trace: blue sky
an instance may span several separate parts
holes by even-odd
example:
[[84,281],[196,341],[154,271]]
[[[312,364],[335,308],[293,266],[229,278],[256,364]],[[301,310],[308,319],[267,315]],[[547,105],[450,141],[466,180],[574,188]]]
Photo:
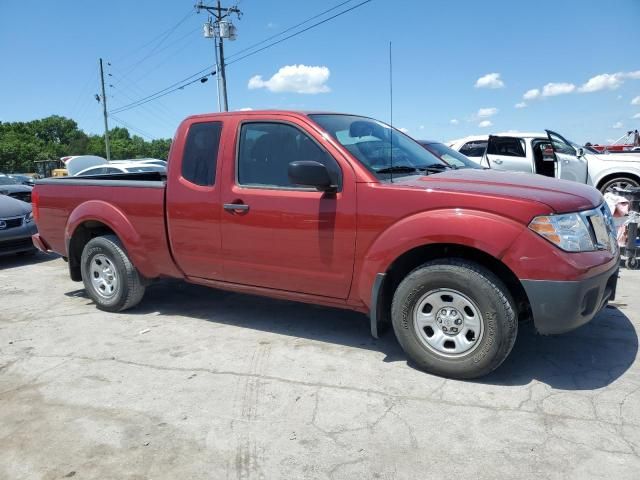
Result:
[[[552,128],[577,141],[599,142],[620,137],[628,128],[640,128],[640,98],[640,64],[640,0],[582,1],[445,1],[376,0],[298,36],[227,67],[230,109],[251,108],[314,109],[353,112],[389,121],[388,42],[393,41],[394,65],[394,126],[405,128],[416,138],[449,139],[477,133]],[[148,1],[73,1],[43,2],[28,6],[20,0],[0,0],[0,45],[2,68],[0,79],[0,121],[30,120],[56,113],[74,118],[86,132],[102,132],[101,107],[92,96],[99,91],[97,72],[98,56],[110,62],[107,92],[113,109],[159,90],[215,62],[213,42],[202,37],[205,13],[188,15],[196,0]],[[238,40],[225,44],[228,56],[338,4],[341,0],[241,0],[242,20],[236,21]],[[217,110],[216,84],[213,79],[204,84],[197,83],[141,107],[116,114],[117,119],[152,137],[170,137],[183,116]],[[161,44],[157,37],[183,20]],[[489,74],[500,74],[486,77],[481,89],[475,82]],[[525,92],[538,89],[528,95],[534,99],[522,100]],[[362,1],[352,0],[343,9]],[[524,100],[526,107],[516,108]]]

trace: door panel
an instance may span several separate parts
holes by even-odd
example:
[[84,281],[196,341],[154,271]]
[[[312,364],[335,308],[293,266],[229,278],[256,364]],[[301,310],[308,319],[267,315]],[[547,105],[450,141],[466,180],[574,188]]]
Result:
[[525,141],[521,138],[497,136],[490,136],[485,155],[486,162],[492,169],[512,171],[520,171],[529,173],[533,173],[532,162],[526,155]]
[[586,156],[577,157],[575,148],[565,138],[553,131],[546,130],[547,134],[552,145],[557,162],[557,172],[558,178],[574,181],[581,183],[587,183],[588,166]]
[[[232,181],[226,184],[222,196],[224,204],[244,205],[242,211],[229,206],[222,214],[222,244],[225,281],[236,283],[344,299],[348,296],[351,283],[355,250],[356,214],[356,185],[352,171],[346,171],[322,145],[323,139],[314,137],[289,124],[282,128],[274,122],[247,122],[240,126],[238,148],[239,176],[252,185],[237,185],[235,170],[227,175]],[[288,180],[285,170],[291,160],[320,160],[318,151],[327,156],[324,162],[331,165],[332,175],[338,175],[337,182],[342,187],[336,194],[284,185]],[[261,128],[265,135],[255,135]]]
[[222,129],[222,122],[201,122],[191,124],[182,138],[175,138],[173,148],[184,153],[182,158],[172,158],[166,196],[167,221],[169,238],[174,259],[179,268],[188,276],[212,279],[222,278],[220,219],[221,213],[218,158]]

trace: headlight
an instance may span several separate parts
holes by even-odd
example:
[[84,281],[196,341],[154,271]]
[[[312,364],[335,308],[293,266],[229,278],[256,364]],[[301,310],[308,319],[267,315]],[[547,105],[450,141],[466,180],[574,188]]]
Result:
[[592,239],[589,226],[586,224],[582,215],[578,213],[556,215],[540,216],[534,218],[529,225],[529,228],[544,238],[566,251],[572,252],[591,251],[596,249]]
[[33,212],[29,212],[24,218],[25,223],[31,223],[33,220]]

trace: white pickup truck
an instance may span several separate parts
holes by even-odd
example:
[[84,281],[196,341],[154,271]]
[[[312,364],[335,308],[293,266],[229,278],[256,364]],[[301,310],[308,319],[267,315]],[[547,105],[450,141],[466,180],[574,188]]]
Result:
[[468,137],[449,142],[449,146],[486,167],[499,170],[519,171],[580,182],[596,187],[603,193],[619,188],[636,187],[640,186],[640,159],[636,154],[622,153],[596,154],[554,132],[546,129],[545,133],[525,133],[509,132],[500,134]]

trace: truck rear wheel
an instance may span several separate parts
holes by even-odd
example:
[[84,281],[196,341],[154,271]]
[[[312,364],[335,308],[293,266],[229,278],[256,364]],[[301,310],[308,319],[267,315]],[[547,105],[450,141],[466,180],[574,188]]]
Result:
[[111,312],[119,312],[132,307],[139,303],[143,296],[145,291],[143,279],[129,259],[118,238],[114,235],[106,235],[91,239],[84,247],[81,259],[81,269],[83,282],[88,295],[96,304],[99,309]]
[[517,318],[512,298],[506,286],[491,272],[478,264],[463,259],[434,260],[412,271],[400,284],[394,295],[392,306],[392,322],[397,339],[411,360],[421,369],[440,376],[465,379],[480,377],[496,369],[506,358],[514,345],[517,333]]

